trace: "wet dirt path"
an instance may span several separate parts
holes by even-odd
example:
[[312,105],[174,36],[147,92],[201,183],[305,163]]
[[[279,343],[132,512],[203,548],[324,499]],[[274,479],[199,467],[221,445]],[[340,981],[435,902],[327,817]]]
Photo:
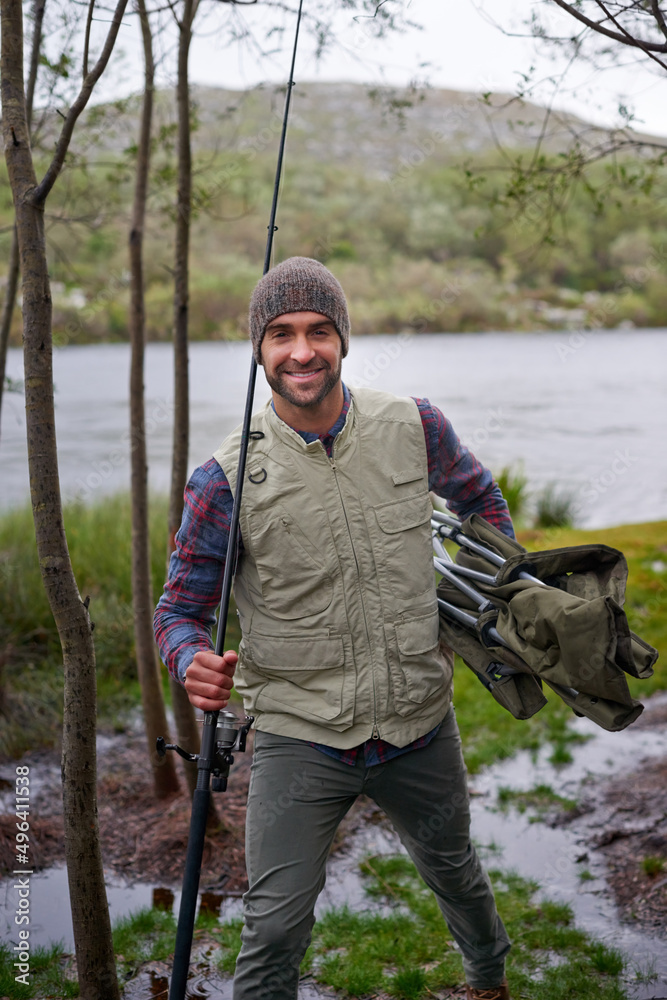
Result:
[[[627,989],[633,1000],[667,1000],[667,694],[649,700],[645,715],[635,725],[619,734],[608,734],[582,719],[572,723],[578,732],[592,738],[572,747],[573,762],[558,767],[548,762],[548,748],[534,756],[524,752],[471,778],[472,832],[488,867],[512,868],[539,883],[543,896],[568,903],[573,909],[577,925],[628,955]],[[349,832],[341,849],[330,859],[327,883],[318,902],[318,912],[345,903],[352,908],[371,908],[358,873],[358,861],[366,854],[402,851],[399,841],[377,812],[368,807],[359,810],[356,827]],[[63,937],[67,948],[73,946],[62,917],[66,880],[62,863],[33,876],[33,904],[36,917],[36,944]],[[129,883],[117,867],[109,876],[112,918],[150,904],[159,896],[177,912],[180,878]],[[575,801],[578,807],[566,813],[556,805],[539,815],[532,809],[500,808],[497,790],[527,791],[547,784],[556,795]],[[231,1000],[231,982],[211,974],[209,956],[202,954],[195,968],[189,999]],[[43,757],[33,766],[41,781],[42,820],[58,825],[58,769],[56,763]],[[149,1000],[165,996],[167,968],[158,965],[145,968],[139,977],[125,987],[124,1000]],[[172,805],[171,830],[173,861],[163,870],[179,873],[183,851],[180,806]],[[223,897],[224,886],[218,886],[208,902],[227,918],[239,912],[239,896]],[[119,749],[117,739],[104,747],[111,770],[122,762],[125,773],[137,773],[126,754],[143,751]],[[8,879],[0,883],[0,931],[9,930],[12,900]],[[247,778],[248,755],[236,776],[236,791],[229,805],[237,812]],[[300,987],[299,1000],[315,1000],[333,995],[308,980]],[[644,857],[665,858],[665,871],[649,877],[640,865]],[[158,839],[161,817],[146,816],[142,820],[152,822]],[[13,772],[13,764],[0,768],[0,776]],[[105,778],[107,793],[113,792],[113,778]],[[151,848],[164,848],[164,838]]]

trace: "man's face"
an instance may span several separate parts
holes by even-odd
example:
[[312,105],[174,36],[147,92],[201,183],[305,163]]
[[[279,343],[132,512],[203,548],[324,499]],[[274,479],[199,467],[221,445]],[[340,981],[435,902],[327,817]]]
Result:
[[273,391],[293,405],[299,407],[313,407],[322,402],[341,379],[342,342],[334,324],[326,316],[313,312],[297,312],[281,315],[268,324],[261,345],[261,358],[267,381]]

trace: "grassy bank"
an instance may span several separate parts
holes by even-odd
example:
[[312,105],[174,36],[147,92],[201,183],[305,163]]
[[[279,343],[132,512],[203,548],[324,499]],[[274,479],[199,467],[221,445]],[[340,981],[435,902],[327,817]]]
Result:
[[[0,621],[0,662],[4,662],[3,685],[5,712],[0,755],[17,755],[32,747],[57,744],[60,729],[62,672],[59,642],[42,586],[35,549],[31,512],[23,508],[0,517],[0,601],[4,612]],[[138,709],[139,699],[134,652],[130,572],[130,508],[127,496],[115,496],[90,507],[68,507],[65,517],[69,548],[81,594],[91,598],[91,614],[95,624],[101,727],[123,729],[129,715]],[[647,681],[628,680],[633,694],[640,698],[667,686],[667,573],[662,568],[666,562],[667,523],[660,522],[592,531],[569,529],[532,530],[521,532],[519,538],[528,549],[542,549],[597,541],[619,548],[624,552],[630,566],[626,606],[631,628],[662,652],[654,677]],[[524,748],[535,748],[549,740],[557,757],[566,760],[570,711],[555,697],[535,718],[520,723],[500,708],[459,660],[455,677],[455,703],[470,771]],[[156,497],[151,504],[150,524],[154,597],[157,601],[164,581],[166,544],[166,500]],[[231,615],[228,633],[231,645],[238,641],[236,615]]]
[[[61,722],[62,662],[59,640],[42,585],[35,547],[31,511],[23,509],[4,515],[0,521],[1,597],[4,613],[0,628],[0,648],[4,649],[4,686],[7,717],[0,753],[17,755],[34,746],[57,744]],[[133,649],[133,620],[131,606],[129,500],[118,496],[92,507],[68,508],[65,519],[68,544],[81,595],[91,597],[90,608],[95,627],[100,718],[102,723],[122,728],[124,718],[140,703]],[[156,590],[164,573],[166,546],[166,506],[154,505],[151,519],[153,583]]]

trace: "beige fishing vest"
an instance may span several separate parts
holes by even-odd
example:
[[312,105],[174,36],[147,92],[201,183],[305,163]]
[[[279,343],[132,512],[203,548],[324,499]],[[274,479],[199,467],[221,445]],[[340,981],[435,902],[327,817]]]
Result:
[[[320,441],[309,443],[278,417],[270,404],[253,417],[240,520],[243,544],[234,589],[243,635],[235,683],[259,730],[344,748],[352,747],[375,735],[401,747],[429,731],[443,718],[451,698],[452,660],[438,649],[439,626],[431,543],[427,458],[423,427],[416,403],[374,390],[355,389],[344,427],[336,439],[331,460]],[[237,428],[214,455],[235,491],[240,435]]]

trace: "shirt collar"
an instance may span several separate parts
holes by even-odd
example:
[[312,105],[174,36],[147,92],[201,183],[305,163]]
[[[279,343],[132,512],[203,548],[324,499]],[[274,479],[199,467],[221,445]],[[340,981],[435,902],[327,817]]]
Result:
[[[297,428],[293,428],[307,444],[319,440],[321,440],[328,452],[336,437],[344,427],[350,405],[351,398],[349,390],[343,382],[342,386],[344,395],[344,404],[340,414],[333,426],[325,434],[319,434],[312,432],[302,431]],[[275,407],[272,399],[271,405],[275,413]]]

